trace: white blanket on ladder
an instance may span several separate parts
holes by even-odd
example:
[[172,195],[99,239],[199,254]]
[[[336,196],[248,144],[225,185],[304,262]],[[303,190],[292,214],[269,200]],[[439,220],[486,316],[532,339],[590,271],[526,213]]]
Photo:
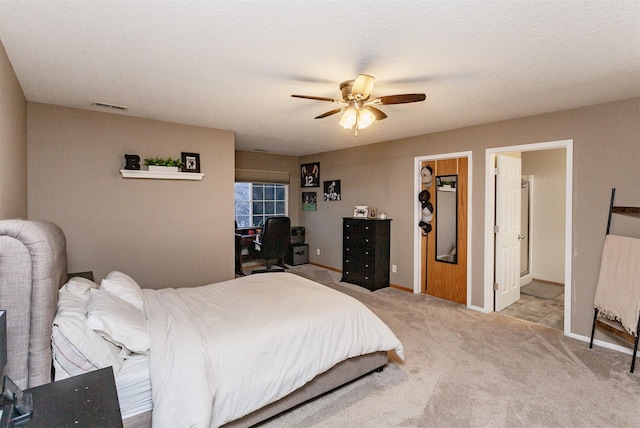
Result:
[[627,332],[635,336],[640,312],[640,239],[629,237],[613,235],[607,235],[605,239],[598,282],[594,302],[595,307],[603,317],[620,322]]

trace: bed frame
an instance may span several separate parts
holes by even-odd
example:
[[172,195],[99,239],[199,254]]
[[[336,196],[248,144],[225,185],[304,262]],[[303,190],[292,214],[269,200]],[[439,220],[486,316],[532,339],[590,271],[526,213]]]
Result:
[[[66,239],[61,229],[53,223],[22,220],[0,220],[0,309],[7,309],[7,364],[3,373],[8,375],[22,388],[30,388],[51,382],[52,361],[51,348],[52,323],[57,309],[58,289],[67,281]],[[358,378],[370,372],[381,369],[388,361],[387,352],[376,352],[343,361],[287,396],[244,417],[226,424],[225,427],[247,427],[258,423]],[[151,427],[151,411],[124,420],[125,428]]]
[[66,244],[65,236],[60,228],[52,223],[16,220],[1,220],[0,225],[0,309],[7,310],[7,364],[4,371],[21,389],[34,387],[51,382],[51,369],[52,365],[51,346],[52,323],[57,309],[58,288],[66,282],[67,273]]

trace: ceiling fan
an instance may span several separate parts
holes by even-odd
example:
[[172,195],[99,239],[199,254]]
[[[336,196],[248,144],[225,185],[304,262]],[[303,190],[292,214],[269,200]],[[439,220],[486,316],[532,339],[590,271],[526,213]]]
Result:
[[371,125],[374,121],[386,119],[387,115],[375,106],[384,105],[410,103],[423,101],[427,98],[425,94],[402,94],[385,96],[369,99],[374,86],[375,79],[372,75],[360,74],[356,79],[344,81],[340,84],[340,88],[342,95],[342,99],[336,99],[324,97],[301,95],[292,94],[291,97],[333,102],[342,106],[315,117],[315,119],[319,119],[327,117],[337,113],[344,112],[339,124],[346,129],[353,129],[355,126],[355,136],[358,136],[358,129],[363,129]]

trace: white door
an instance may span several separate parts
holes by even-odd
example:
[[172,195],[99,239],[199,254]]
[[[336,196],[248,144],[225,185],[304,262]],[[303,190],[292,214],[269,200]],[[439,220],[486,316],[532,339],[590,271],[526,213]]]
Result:
[[495,292],[495,311],[500,311],[520,299],[520,233],[521,211],[521,159],[506,155],[497,155],[497,163],[498,173],[496,177],[496,223],[497,229],[495,239],[495,282],[497,286]]

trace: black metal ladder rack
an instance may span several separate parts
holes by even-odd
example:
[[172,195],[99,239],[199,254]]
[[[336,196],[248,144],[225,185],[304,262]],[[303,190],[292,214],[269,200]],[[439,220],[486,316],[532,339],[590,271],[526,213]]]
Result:
[[[630,372],[633,373],[634,371],[636,357],[640,335],[640,316],[636,330],[635,336],[610,324],[598,319],[599,310],[595,307],[589,348],[592,348],[595,330],[596,326],[633,344],[633,351]],[[614,206],[615,188],[612,188],[609,211],[607,224],[606,235],[610,234],[612,215],[615,214],[640,214],[640,207],[636,207]]]

